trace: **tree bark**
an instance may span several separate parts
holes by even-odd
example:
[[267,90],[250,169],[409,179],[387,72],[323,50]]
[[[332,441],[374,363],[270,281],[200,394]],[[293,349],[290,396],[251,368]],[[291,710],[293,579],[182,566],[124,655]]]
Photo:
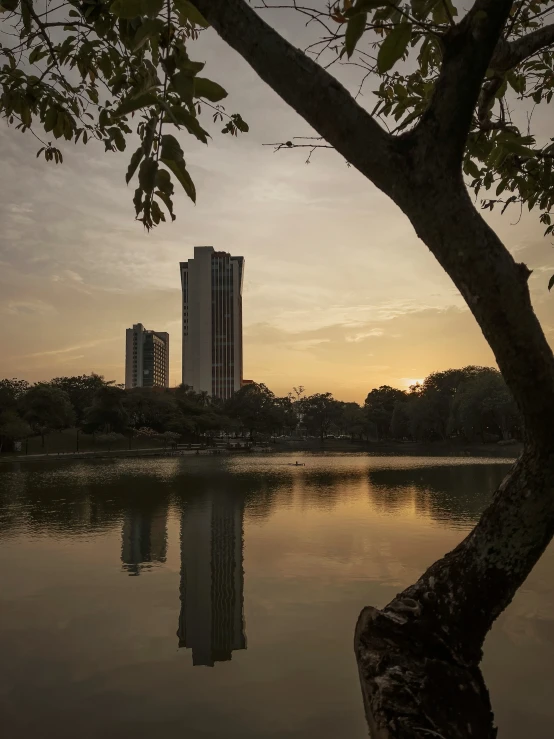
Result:
[[[513,3],[506,0],[477,0],[465,18],[445,37],[446,53],[431,104],[414,130],[397,138],[387,135],[335,79],[278,35],[242,0],[192,0],[218,33],[249,62],[256,72],[327,141],[403,210],[417,233],[458,287],[491,347],[525,422],[524,452],[495,494],[492,502],[468,537],[381,611],[368,607],[362,611],[356,628],[355,647],[367,719],[374,739],[411,739],[431,737],[442,739],[491,739],[496,735],[488,692],[479,669],[483,641],[495,619],[509,603],[554,535],[554,440],[551,433],[554,414],[554,358],[531,305],[527,281],[531,271],[516,262],[472,204],[463,181],[461,163],[470,123],[492,55],[503,53],[499,39]],[[528,47],[549,42],[549,32],[528,41]],[[523,53],[524,44],[517,42],[511,53]]]

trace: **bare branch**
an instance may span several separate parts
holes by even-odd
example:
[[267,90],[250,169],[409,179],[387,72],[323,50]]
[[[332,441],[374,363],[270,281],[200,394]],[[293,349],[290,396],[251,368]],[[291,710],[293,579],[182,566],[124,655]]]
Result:
[[[219,35],[247,61],[262,79],[316,130],[319,135],[381,189],[389,193],[394,192],[398,179],[397,159],[394,155],[396,147],[394,139],[357,103],[349,92],[329,73],[282,37],[253,11],[244,0],[193,0],[196,7],[208,19]],[[293,78],[296,84],[289,84]]]

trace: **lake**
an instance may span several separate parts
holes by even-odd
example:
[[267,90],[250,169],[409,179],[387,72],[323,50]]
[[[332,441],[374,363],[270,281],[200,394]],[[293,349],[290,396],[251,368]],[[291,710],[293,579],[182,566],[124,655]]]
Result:
[[[284,455],[13,463],[0,467],[0,735],[9,739],[98,739],[203,739],[214,736],[229,739],[362,739],[367,733],[352,643],[354,624],[363,605],[383,606],[436,559],[456,545],[472,527],[512,462],[505,460],[299,454],[292,458]],[[550,547],[486,640],[483,670],[489,687],[501,739],[552,737],[554,724],[554,548]],[[292,467],[296,458],[306,466]]]

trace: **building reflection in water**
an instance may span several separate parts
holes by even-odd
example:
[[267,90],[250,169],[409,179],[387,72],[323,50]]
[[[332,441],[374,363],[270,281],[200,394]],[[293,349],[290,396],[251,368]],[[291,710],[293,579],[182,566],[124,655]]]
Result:
[[122,549],[121,558],[124,570],[131,575],[139,575],[143,569],[151,567],[151,563],[162,563],[166,561],[167,547],[167,507],[156,509],[138,509],[128,510],[125,514],[122,531]]
[[181,562],[180,595],[181,606],[178,631],[179,647],[192,649],[193,665],[214,666],[215,662],[229,661],[234,650],[246,649],[246,641],[243,609],[244,587],[243,552],[243,535],[244,501],[242,496],[235,496],[231,493],[207,492],[202,499],[183,507],[181,519]]

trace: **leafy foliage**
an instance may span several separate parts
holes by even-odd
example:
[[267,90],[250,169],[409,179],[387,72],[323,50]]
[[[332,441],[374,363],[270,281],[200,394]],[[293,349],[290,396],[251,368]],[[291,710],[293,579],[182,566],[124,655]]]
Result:
[[29,389],[22,397],[20,403],[23,417],[30,425],[33,430],[43,436],[47,431],[60,430],[72,425],[75,419],[75,414],[68,395],[61,389],[45,383],[38,383]]
[[51,0],[2,0],[0,8],[5,13],[0,38],[0,114],[20,131],[31,131],[42,144],[37,155],[57,164],[63,161],[61,142],[103,142],[106,151],[123,152],[136,133],[141,143],[131,157],[126,177],[127,184],[137,175],[138,182],[133,200],[137,217],[148,229],[166,220],[166,211],[173,221],[174,177],[194,203],[197,194],[180,145],[166,130],[169,125],[207,145],[209,136],[199,120],[203,106],[212,112],[215,121],[227,119],[223,133],[248,132],[248,126],[238,114],[228,115],[219,103],[228,94],[221,86],[208,78],[199,76],[205,64],[189,59],[189,46],[208,24],[189,0],[87,0],[56,3]]
[[299,406],[302,417],[302,421],[309,433],[318,434],[322,440],[327,435],[333,424],[338,421],[342,409],[341,403],[334,399],[331,393],[319,393],[302,398],[299,402]]
[[76,420],[79,424],[83,420],[87,410],[93,403],[96,394],[101,388],[113,385],[113,381],[106,382],[102,376],[93,373],[90,375],[85,375],[69,377],[57,377],[52,379],[49,384],[60,389],[66,393],[73,407],[76,416]]
[[[487,195],[482,201],[482,207],[492,210],[497,204],[503,211],[512,204],[526,205],[530,210],[537,206],[547,234],[553,232],[554,181],[552,171],[554,140],[540,141],[531,131],[532,114],[536,106],[551,103],[554,92],[554,34],[524,47],[510,48],[509,43],[518,41],[546,26],[554,13],[551,0],[516,0],[512,5],[511,14],[486,76],[466,147],[464,173],[476,195],[486,191]],[[343,5],[335,5],[329,12],[331,19],[340,24],[346,23],[343,48],[351,57],[354,51],[352,43],[353,25],[359,30],[361,17],[365,46],[361,46],[362,33],[356,32],[357,56],[355,62],[367,70],[368,76],[377,75],[381,79],[376,90],[377,103],[373,112],[400,134],[415,125],[428,107],[439,76],[445,49],[458,15],[458,10],[451,0],[412,0],[408,2],[390,2],[386,0],[344,0]],[[336,54],[342,54],[340,43],[343,35],[338,31],[329,47]],[[529,115],[519,114],[514,108],[525,106]]]

